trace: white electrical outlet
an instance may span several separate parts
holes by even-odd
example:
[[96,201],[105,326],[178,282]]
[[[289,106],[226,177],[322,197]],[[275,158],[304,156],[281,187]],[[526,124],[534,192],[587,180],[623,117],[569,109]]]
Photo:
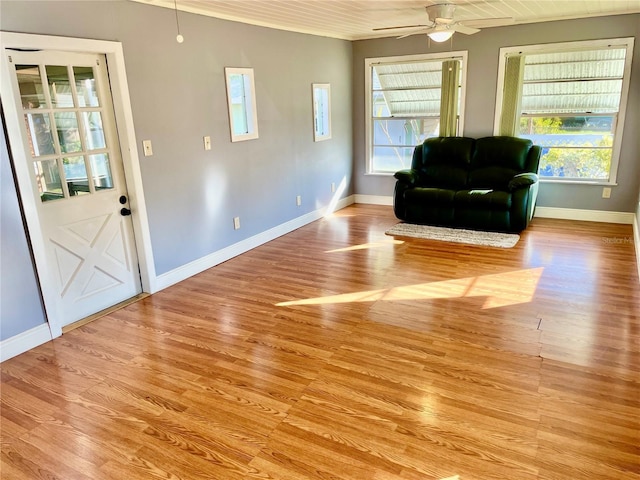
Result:
[[299,195],[297,196],[296,197],[296,204],[297,206],[301,206],[301,196]]
[[144,156],[152,156],[153,154],[151,140],[146,140],[144,141],[143,142],[143,148]]
[[204,149],[207,150],[211,150],[211,137],[209,136],[204,136],[203,140],[204,142]]
[[335,184],[335,182],[332,182],[331,185],[331,192],[334,193],[335,193],[336,189]]
[[234,229],[236,230],[240,229],[240,218],[238,217],[234,217],[233,221]]
[[604,187],[602,193],[602,198],[609,199],[611,196],[611,188],[609,187]]

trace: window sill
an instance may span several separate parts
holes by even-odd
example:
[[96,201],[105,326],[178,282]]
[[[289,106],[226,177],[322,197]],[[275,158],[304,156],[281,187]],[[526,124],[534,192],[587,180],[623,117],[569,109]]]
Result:
[[547,178],[539,177],[539,183],[551,184],[572,185],[604,186],[618,186],[617,182],[608,181],[600,180],[573,180],[551,179]]
[[392,176],[396,173],[394,172],[365,172],[364,175],[367,176],[389,176],[394,177]]

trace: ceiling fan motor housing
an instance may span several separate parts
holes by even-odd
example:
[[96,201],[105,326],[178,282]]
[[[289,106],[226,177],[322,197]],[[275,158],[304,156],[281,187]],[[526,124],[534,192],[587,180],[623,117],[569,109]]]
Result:
[[448,24],[453,23],[453,17],[456,6],[455,4],[437,4],[435,5],[427,6],[426,9],[428,16],[430,20],[437,24]]

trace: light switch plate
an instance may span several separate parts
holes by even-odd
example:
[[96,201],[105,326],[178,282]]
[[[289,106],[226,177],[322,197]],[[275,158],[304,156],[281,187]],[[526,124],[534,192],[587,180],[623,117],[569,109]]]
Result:
[[144,140],[143,142],[143,146],[144,156],[152,156],[153,154],[151,140]]
[[207,150],[211,150],[211,137],[209,136],[204,136],[203,140],[204,142],[204,149]]

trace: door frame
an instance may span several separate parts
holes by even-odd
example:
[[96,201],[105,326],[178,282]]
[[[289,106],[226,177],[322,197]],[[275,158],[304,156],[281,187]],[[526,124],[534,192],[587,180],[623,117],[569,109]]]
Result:
[[[9,79],[12,74],[9,62],[4,61],[5,55],[10,53],[11,49],[62,51],[84,53],[103,54],[106,58],[117,131],[129,200],[132,212],[132,220],[143,292],[152,293],[157,291],[150,232],[139,160],[122,46],[120,42],[8,32],[0,32],[0,49],[3,56],[1,78]],[[30,165],[23,144],[19,123],[22,114],[18,111],[15,99],[17,94],[13,90],[13,82],[3,81],[0,89],[9,142],[14,162],[12,166],[16,175],[18,189],[25,215],[27,232],[31,245],[46,315],[52,338],[62,335],[62,321],[53,273],[48,266],[43,233],[41,227],[36,200],[33,195]]]

